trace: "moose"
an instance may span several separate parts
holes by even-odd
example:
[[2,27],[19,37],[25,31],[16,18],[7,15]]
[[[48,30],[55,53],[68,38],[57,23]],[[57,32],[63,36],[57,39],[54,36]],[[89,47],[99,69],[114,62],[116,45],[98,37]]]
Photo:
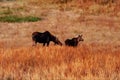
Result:
[[55,46],[57,44],[58,45],[62,45],[62,44],[59,40],[58,38],[53,35],[48,31],[44,31],[46,32],[41,33],[43,32],[33,32],[32,35],[32,39],[34,43],[33,45],[36,45],[38,43],[43,43],[43,47],[44,46],[47,44],[48,47],[50,42],[50,41],[54,42]]
[[84,38],[83,40],[82,35],[78,35],[78,37],[70,39],[66,39],[65,41],[65,45],[69,46],[76,47],[80,41],[84,41]]

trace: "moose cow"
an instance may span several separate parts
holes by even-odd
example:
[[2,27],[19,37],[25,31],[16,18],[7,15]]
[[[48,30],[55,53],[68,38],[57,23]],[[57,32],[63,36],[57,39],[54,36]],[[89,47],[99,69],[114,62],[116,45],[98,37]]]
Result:
[[43,47],[44,46],[47,44],[48,47],[51,40],[52,42],[53,40],[54,44],[61,45],[63,44],[58,40],[58,38],[53,35],[48,31],[46,31],[42,33],[40,32],[33,32],[32,35],[32,39],[34,42],[33,46],[34,45],[36,45],[38,43],[43,43]]
[[78,35],[78,37],[70,39],[66,39],[65,41],[65,45],[70,46],[76,47],[80,41],[84,41],[84,38],[83,40],[82,35]]

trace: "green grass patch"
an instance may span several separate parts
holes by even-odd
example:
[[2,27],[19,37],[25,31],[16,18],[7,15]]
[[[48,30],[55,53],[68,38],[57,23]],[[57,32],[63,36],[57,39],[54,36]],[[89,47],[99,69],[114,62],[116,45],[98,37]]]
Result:
[[35,22],[40,20],[42,19],[38,17],[28,16],[24,17],[12,16],[2,16],[4,17],[0,17],[0,22]]

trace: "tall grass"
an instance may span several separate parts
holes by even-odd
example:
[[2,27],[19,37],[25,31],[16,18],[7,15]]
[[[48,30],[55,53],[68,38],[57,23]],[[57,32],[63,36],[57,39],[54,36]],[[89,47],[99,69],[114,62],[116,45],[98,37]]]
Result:
[[89,45],[87,45],[83,44],[83,45],[80,46],[75,48],[62,46],[63,47],[59,46],[41,47],[38,46],[34,47],[26,47],[20,48],[0,49],[0,79],[3,80],[119,80],[120,78],[120,54],[120,50],[112,47],[110,46]]

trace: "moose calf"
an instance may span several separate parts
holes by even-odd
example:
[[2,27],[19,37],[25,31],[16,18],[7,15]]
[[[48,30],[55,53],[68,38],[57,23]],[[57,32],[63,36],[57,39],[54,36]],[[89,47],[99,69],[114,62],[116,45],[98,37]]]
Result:
[[66,39],[65,41],[65,45],[70,46],[76,47],[80,41],[84,41],[84,38],[83,40],[82,35],[78,35],[78,37],[70,39]]

